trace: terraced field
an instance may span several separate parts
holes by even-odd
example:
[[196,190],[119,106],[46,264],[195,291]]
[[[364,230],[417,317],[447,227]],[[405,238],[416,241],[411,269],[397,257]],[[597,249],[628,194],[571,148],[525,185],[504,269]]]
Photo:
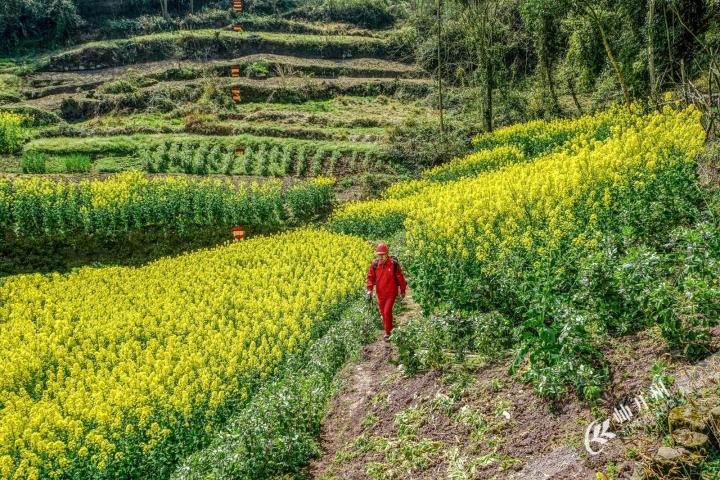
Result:
[[[116,40],[95,41],[43,56],[28,66],[5,68],[0,79],[10,87],[0,109],[23,113],[32,120],[32,136],[18,155],[2,158],[0,170],[9,173],[30,172],[22,156],[44,155],[44,173],[100,174],[139,167],[153,173],[207,173],[239,176],[310,177],[323,175],[348,178],[337,186],[355,196],[361,175],[398,175],[407,171],[404,161],[389,154],[388,131],[408,121],[427,118],[435,113],[424,101],[433,86],[426,73],[415,67],[397,31],[360,29],[341,24],[326,24],[256,17],[237,21],[244,31],[236,32],[230,27],[157,33]],[[201,167],[182,167],[181,154],[215,156],[219,159]],[[88,156],[90,168],[80,172],[67,168],[68,157]]]

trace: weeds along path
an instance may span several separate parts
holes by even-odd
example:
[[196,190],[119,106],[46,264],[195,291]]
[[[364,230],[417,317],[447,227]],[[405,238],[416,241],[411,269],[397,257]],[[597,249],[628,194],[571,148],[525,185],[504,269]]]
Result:
[[[336,455],[344,449],[346,445],[361,434],[363,430],[363,418],[372,410],[371,405],[377,401],[383,385],[392,380],[399,374],[398,368],[390,362],[395,348],[379,334],[374,342],[364,347],[361,360],[349,363],[340,375],[344,386],[334,397],[322,425],[319,442],[323,454],[320,458],[311,462],[308,471],[311,478],[324,478],[331,466]],[[420,312],[420,307],[413,300],[412,291],[408,289],[402,312],[395,319],[396,325],[405,323]],[[397,392],[403,396],[407,392]]]

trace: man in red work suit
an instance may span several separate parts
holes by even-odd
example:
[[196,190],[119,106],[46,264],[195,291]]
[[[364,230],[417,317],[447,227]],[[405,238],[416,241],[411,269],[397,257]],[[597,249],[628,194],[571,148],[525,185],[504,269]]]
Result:
[[385,333],[384,338],[388,339],[393,328],[392,318],[392,312],[399,288],[403,301],[405,297],[407,284],[397,259],[389,256],[389,250],[386,244],[381,243],[376,246],[377,259],[372,262],[368,271],[367,278],[367,294],[369,298],[372,296],[373,287],[376,287],[378,306],[383,320]]

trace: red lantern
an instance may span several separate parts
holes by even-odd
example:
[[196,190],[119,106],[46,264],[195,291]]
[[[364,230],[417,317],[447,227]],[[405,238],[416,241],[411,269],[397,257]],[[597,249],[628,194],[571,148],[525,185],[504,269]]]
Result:
[[239,103],[241,100],[240,92],[240,88],[231,88],[232,99],[234,103]]
[[238,66],[232,66],[231,69],[231,77],[239,77],[240,75],[240,67]]
[[231,230],[234,241],[239,241],[244,240],[245,232],[242,226],[233,226]]
[[233,7],[234,11],[239,13],[243,11],[243,4],[242,0],[234,0],[233,3]]
[[235,155],[237,156],[241,156],[245,154],[245,148],[243,147],[236,147],[235,150]]
[[242,26],[239,24],[234,24],[232,28],[234,32],[241,32],[242,30]]

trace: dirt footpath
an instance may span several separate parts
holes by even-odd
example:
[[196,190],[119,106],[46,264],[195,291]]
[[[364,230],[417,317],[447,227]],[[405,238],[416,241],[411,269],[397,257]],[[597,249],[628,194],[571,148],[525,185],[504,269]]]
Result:
[[[399,377],[398,367],[390,362],[394,355],[394,348],[389,341],[384,340],[381,332],[373,344],[363,347],[362,360],[348,365],[341,375],[344,387],[333,399],[321,429],[320,444],[324,455],[310,463],[309,471],[312,478],[321,478],[331,467],[334,457],[350,442],[360,435],[364,429],[361,420],[371,410],[374,397],[380,392],[381,388]],[[419,314],[419,307],[412,298],[412,293],[408,290],[403,310],[394,320],[395,326],[405,323],[413,316]],[[339,478],[368,478],[366,477],[342,476]]]
[[[311,462],[306,472],[308,477],[320,480],[470,479],[505,480],[548,479],[565,480],[607,478],[630,479],[637,461],[629,452],[651,450],[659,445],[657,438],[644,434],[640,429],[609,444],[599,456],[589,456],[583,445],[585,428],[595,418],[588,405],[569,392],[558,405],[539,397],[518,375],[507,375],[511,357],[500,358],[491,364],[468,365],[448,365],[438,370],[426,370],[409,377],[394,363],[397,353],[394,346],[380,338],[364,349],[362,359],[347,366],[341,375],[343,386],[331,403],[320,433],[321,456]],[[599,407],[603,414],[610,414],[615,404],[650,386],[652,363],[664,357],[665,347],[657,332],[649,330],[620,339],[603,352],[615,375]],[[398,324],[406,322],[420,311],[409,293],[406,309],[399,315]],[[669,371],[677,371],[670,362]]]

